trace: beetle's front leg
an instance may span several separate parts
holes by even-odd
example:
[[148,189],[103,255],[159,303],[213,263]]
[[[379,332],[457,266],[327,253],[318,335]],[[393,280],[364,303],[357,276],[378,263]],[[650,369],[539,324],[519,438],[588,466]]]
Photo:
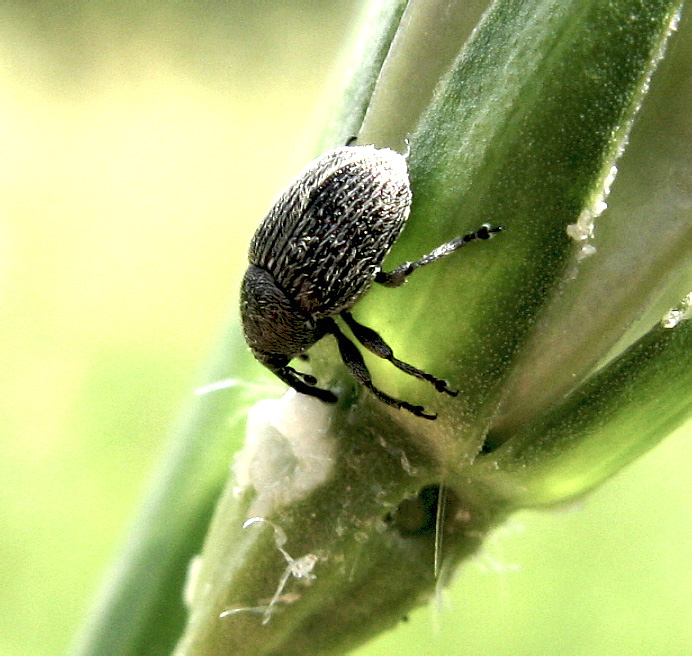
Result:
[[313,376],[299,372],[291,367],[286,365],[278,367],[267,365],[270,370],[280,379],[298,392],[315,397],[323,401],[330,403],[335,403],[338,399],[332,392],[315,386],[317,381]]

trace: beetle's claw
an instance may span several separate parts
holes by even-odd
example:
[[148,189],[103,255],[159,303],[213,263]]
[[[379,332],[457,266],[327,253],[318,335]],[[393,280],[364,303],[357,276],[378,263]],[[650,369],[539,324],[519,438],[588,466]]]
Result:
[[422,406],[418,406],[407,403],[402,401],[399,407],[405,409],[409,411],[416,416],[430,420],[434,420],[438,417],[436,413],[429,413],[425,412],[425,408]]
[[445,380],[441,379],[436,379],[434,383],[435,388],[438,392],[445,393],[455,398],[459,393],[459,391],[449,387],[449,383]]
[[437,413],[426,413],[422,407],[421,406],[420,411],[416,412],[414,412],[415,415],[429,420],[436,420],[437,418]]

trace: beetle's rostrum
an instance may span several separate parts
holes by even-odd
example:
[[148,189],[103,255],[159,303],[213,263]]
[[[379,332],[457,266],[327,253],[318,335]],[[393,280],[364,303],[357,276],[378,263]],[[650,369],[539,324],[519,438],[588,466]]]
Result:
[[311,163],[280,196],[258,228],[249,246],[249,267],[243,279],[241,291],[241,315],[246,340],[255,357],[283,381],[299,392],[330,402],[338,400],[331,391],[317,387],[317,379],[288,366],[292,359],[303,354],[325,335],[334,335],[344,363],[355,379],[386,404],[407,410],[420,417],[434,419],[424,408],[393,397],[375,387],[361,353],[337,324],[335,317],[339,315],[360,344],[406,373],[431,383],[439,391],[455,396],[456,392],[443,380],[395,358],[391,349],[377,332],[357,322],[349,311],[375,282],[391,288],[402,285],[413,271],[446,256],[472,241],[488,239],[502,228],[483,225],[476,231],[446,243],[414,262],[406,262],[390,272],[382,271],[381,264],[405,226],[411,206],[411,193],[406,158],[393,150],[368,146],[345,146],[329,151]]

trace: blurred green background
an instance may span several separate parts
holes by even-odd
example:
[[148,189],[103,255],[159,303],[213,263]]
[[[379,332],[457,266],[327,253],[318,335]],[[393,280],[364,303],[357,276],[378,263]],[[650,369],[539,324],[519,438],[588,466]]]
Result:
[[[120,542],[173,426],[230,311],[234,312],[247,241],[273,198],[309,158],[342,77],[359,3],[342,1],[82,3],[8,2],[0,4],[0,213],[0,376],[0,655],[64,654]],[[461,572],[453,589],[411,616],[409,623],[360,650],[362,654],[692,654],[691,543],[692,447],[688,432],[681,431],[579,505],[551,513],[521,513],[489,540],[484,551]]]

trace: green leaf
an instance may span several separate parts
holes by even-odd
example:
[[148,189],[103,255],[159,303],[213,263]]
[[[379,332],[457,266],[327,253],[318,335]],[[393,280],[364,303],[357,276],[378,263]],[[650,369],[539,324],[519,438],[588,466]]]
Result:
[[[387,261],[394,267],[488,221],[506,229],[488,245],[474,245],[413,277],[403,289],[374,289],[354,310],[358,319],[382,331],[400,358],[449,379],[461,394],[449,400],[383,362],[368,362],[385,391],[438,410],[435,423],[386,407],[346,378],[333,344],[325,339],[310,352],[314,374],[341,394],[336,407],[291,392],[279,401],[263,400],[250,411],[245,445],[234,466],[234,479],[226,482],[233,435],[241,432],[240,415],[257,396],[242,387],[200,396],[177,432],[171,450],[78,652],[85,653],[167,653],[182,630],[181,592],[188,562],[194,563],[186,589],[190,618],[176,652],[181,655],[342,653],[391,626],[449,579],[456,565],[480,546],[485,535],[515,508],[552,503],[584,493],[660,440],[690,412],[690,321],[682,321],[673,329],[657,326],[634,345],[619,344],[620,358],[611,357],[615,345],[654,295],[641,280],[639,301],[619,297],[620,313],[592,326],[581,311],[582,339],[573,353],[564,330],[555,338],[556,315],[570,324],[569,311],[596,274],[618,266],[619,251],[590,240],[591,222],[600,211],[613,172],[681,4],[672,0],[497,0],[465,43],[469,10],[465,1],[381,0],[372,4],[344,93],[321,137],[323,146],[341,144],[357,133],[360,141],[403,148],[408,138],[414,203],[409,225]],[[258,373],[235,327],[219,350],[207,381]],[[535,353],[561,353],[561,367],[533,379],[531,369]],[[671,271],[660,265],[661,276],[683,280],[674,265],[685,260],[678,228],[669,243]],[[219,493],[220,497],[199,561],[193,558]],[[627,227],[623,219],[610,228],[615,234]]]
[[685,304],[675,311],[679,317],[665,320],[544,416],[527,423],[499,448],[490,454],[479,459],[473,471],[483,477],[483,483],[505,497],[516,508],[567,501],[598,485],[658,443],[692,416],[692,321],[679,318],[690,314],[690,299]]
[[389,51],[407,2],[403,0],[375,0],[370,2],[361,20],[359,37],[353,51],[349,53],[350,69],[347,73],[344,88],[323,131],[318,154],[329,148],[345,144],[358,133],[369,104],[384,61]]
[[[188,565],[200,549],[215,506],[227,480],[229,463],[242,434],[244,416],[252,403],[272,385],[254,386],[241,382],[253,379],[261,369],[247,350],[234,308],[227,333],[221,341],[203,378],[205,386],[231,378],[240,383],[224,390],[198,396],[186,411],[172,437],[170,448],[153,480],[150,491],[129,533],[128,540],[112,569],[75,648],[76,655],[166,653],[173,648],[183,629],[186,614],[182,594]],[[331,140],[339,139],[343,142],[356,131],[368,102],[380,67],[403,11],[404,1],[374,1],[360,20],[363,26],[361,38],[354,49],[353,70],[328,134]]]
[[[227,478],[228,462],[236,446],[228,437],[242,426],[242,413],[257,397],[257,391],[237,385],[225,391],[200,395],[182,419],[173,437],[170,449],[154,479],[148,496],[131,530],[123,551],[114,566],[75,649],[75,654],[126,654],[163,653],[172,649],[181,631],[185,617],[182,594],[188,563],[199,550],[213,510]],[[210,384],[227,378],[230,367],[238,377],[254,363],[242,344],[239,328],[235,325],[220,348],[205,378]],[[228,405],[237,407],[237,415],[229,418]]]
[[[397,357],[449,378],[462,392],[456,399],[440,399],[436,392],[376,361],[370,366],[389,392],[436,408],[439,419],[431,423],[384,406],[345,377],[333,344],[325,339],[310,352],[313,372],[340,393],[341,402],[332,408],[296,393],[256,406],[251,413],[247,442],[221,501],[190,587],[191,617],[176,654],[254,653],[259,654],[342,653],[392,625],[446,581],[459,561],[476,550],[489,530],[520,505],[558,501],[555,481],[578,468],[579,477],[569,496],[585,491],[659,440],[662,430],[631,440],[631,430],[609,441],[616,453],[604,455],[589,431],[594,424],[610,431],[609,417],[623,419],[628,390],[653,391],[665,363],[683,348],[635,347],[616,363],[575,394],[599,394],[601,399],[578,415],[570,404],[541,410],[551,427],[567,417],[574,419],[569,437],[554,429],[555,452],[528,415],[504,423],[513,429],[495,433],[488,456],[476,457],[498,413],[522,352],[533,338],[549,303],[567,287],[582,263],[589,221],[600,211],[605,189],[675,19],[678,2],[495,1],[463,49],[458,28],[444,23],[443,4],[453,17],[460,4],[409,2],[372,95],[359,140],[397,146],[410,136],[410,166],[414,199],[411,221],[388,261],[411,260],[487,220],[506,228],[491,244],[469,246],[464,253],[413,277],[403,290],[375,289],[354,309],[358,318],[369,325],[390,327]],[[664,411],[659,427],[665,431],[678,422],[687,405],[682,396]],[[444,34],[451,42],[438,50],[427,48],[423,35]],[[617,379],[622,392],[607,396]]]
[[[377,326],[396,326],[390,341],[399,357],[446,376],[461,390],[462,401],[442,402],[403,376],[396,376],[397,393],[437,404],[457,432],[480,446],[517,359],[539,327],[549,299],[564,291],[579,269],[582,244],[569,237],[567,230],[586,212],[593,212],[604,193],[604,185],[619,154],[677,9],[677,2],[561,2],[495,3],[433,95],[428,111],[411,140],[410,161],[414,203],[410,226],[394,248],[389,262],[414,259],[439,244],[486,221],[504,226],[506,231],[487,248],[472,248],[412,278],[403,290],[376,289],[359,304],[357,316]],[[435,307],[434,298],[448,299],[442,312]],[[373,364],[384,376],[385,365]],[[432,311],[436,321],[425,321]]]

